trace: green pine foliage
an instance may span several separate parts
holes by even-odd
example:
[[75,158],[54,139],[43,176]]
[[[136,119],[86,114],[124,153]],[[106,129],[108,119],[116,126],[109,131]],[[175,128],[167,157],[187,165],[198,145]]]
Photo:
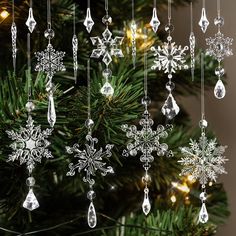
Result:
[[[172,188],[172,182],[181,182],[180,167],[177,162],[180,157],[178,147],[187,145],[190,137],[198,137],[199,133],[197,125],[193,124],[184,108],[184,104],[180,104],[182,112],[173,120],[174,128],[166,141],[175,154],[172,158],[156,157],[150,170],[151,177],[150,194],[152,201],[152,211],[146,218],[140,210],[143,198],[143,187],[141,179],[144,173],[138,157],[122,157],[127,139],[120,128],[122,124],[137,124],[144,109],[140,103],[143,93],[143,53],[142,40],[138,40],[138,51],[136,69],[133,69],[131,57],[127,52],[124,59],[115,60],[112,66],[113,75],[111,83],[115,90],[114,96],[108,99],[101,95],[99,91],[103,83],[102,74],[102,62],[91,59],[91,103],[92,117],[95,122],[93,136],[99,139],[99,146],[103,147],[108,143],[115,144],[112,157],[105,161],[115,169],[115,174],[104,177],[97,175],[95,188],[96,194],[95,204],[98,214],[98,226],[92,230],[88,228],[86,216],[89,202],[86,198],[87,185],[82,181],[82,175],[78,174],[74,177],[67,177],[68,163],[74,158],[66,154],[65,146],[78,143],[83,147],[87,130],[84,125],[87,113],[86,63],[92,48],[87,32],[82,24],[86,8],[86,1],[78,0],[74,2],[78,3],[76,25],[79,42],[78,58],[79,68],[78,83],[74,84],[71,43],[73,28],[72,20],[73,0],[58,0],[52,2],[53,28],[56,36],[52,41],[53,47],[66,52],[65,63],[68,71],[56,74],[54,81],[57,87],[55,98],[57,113],[57,122],[50,140],[50,147],[55,159],[45,160],[35,168],[34,175],[36,181],[35,192],[41,207],[31,213],[22,208],[22,203],[28,190],[25,181],[27,174],[25,166],[20,166],[18,162],[6,162],[7,157],[11,152],[10,146],[11,142],[4,131],[12,129],[16,130],[25,125],[27,116],[25,106],[27,100],[26,37],[27,30],[24,24],[28,13],[28,1],[16,1],[16,21],[18,28],[18,47],[16,76],[12,73],[10,31],[11,19],[6,19],[0,26],[1,33],[0,68],[1,73],[0,86],[0,198],[0,235],[56,235],[133,236],[163,236],[191,236],[214,235],[219,225],[224,223],[229,214],[226,194],[222,184],[216,184],[209,188],[208,208],[210,215],[209,223],[203,225],[196,222],[200,205],[199,198],[200,189],[197,183],[192,184],[188,202],[185,201],[186,194]],[[149,94],[153,102],[150,108],[155,124],[163,124],[167,122],[160,111],[167,94],[165,89],[166,77],[163,73],[149,70],[148,77]],[[45,75],[32,70],[33,86],[33,98],[37,108],[33,113],[34,121],[44,129],[48,127],[46,115],[47,111],[47,94],[45,90]],[[125,0],[110,1],[110,13],[113,17],[112,29],[115,35],[124,35],[130,22],[131,1]],[[46,26],[46,1],[34,1],[34,15],[38,25],[32,36],[32,51],[41,51],[47,46],[47,40],[42,36]],[[200,82],[200,71],[199,60],[197,60],[196,79],[192,83],[189,71],[178,72],[174,78],[176,86],[174,97],[195,95],[199,94]],[[140,27],[149,21],[152,10],[152,1],[138,0],[136,8],[136,17]],[[104,13],[104,1],[91,1],[93,18],[96,21],[92,35],[100,35],[105,27],[100,23]],[[206,58],[206,87],[211,89],[216,80],[213,76],[214,63],[211,58]],[[160,44],[164,37],[163,31],[154,36],[150,29],[148,41]],[[158,7],[161,11],[166,9],[167,0],[158,1]],[[174,192],[178,201],[173,205],[169,199]],[[187,4],[189,0],[177,0],[175,6]],[[148,66],[152,65],[153,55],[148,53]],[[8,1],[1,1],[0,6],[10,6]],[[124,52],[126,52],[129,40],[125,38]],[[36,62],[32,52],[32,68]],[[166,21],[162,20],[162,29]]]

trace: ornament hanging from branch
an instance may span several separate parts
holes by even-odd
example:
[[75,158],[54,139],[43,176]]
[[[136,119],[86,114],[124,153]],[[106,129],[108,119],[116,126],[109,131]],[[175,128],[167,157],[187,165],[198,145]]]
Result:
[[17,37],[17,27],[15,21],[15,4],[14,0],[12,2],[12,21],[11,30],[12,46],[12,51],[13,65],[14,75],[16,72],[16,63],[17,49],[16,45]]
[[85,174],[83,178],[83,182],[88,183],[90,189],[87,194],[87,198],[91,201],[88,209],[87,220],[89,227],[92,228],[96,227],[97,219],[95,207],[93,201],[96,196],[95,192],[93,189],[95,182],[94,178],[96,176],[96,172],[99,171],[103,177],[110,173],[114,173],[113,169],[110,165],[106,167],[106,163],[102,160],[105,158],[111,157],[112,153],[110,152],[114,145],[108,144],[106,145],[105,150],[101,148],[97,150],[94,145],[98,142],[98,139],[92,137],[92,130],[94,122],[91,118],[91,105],[90,98],[91,100],[90,75],[90,63],[88,59],[88,64],[87,66],[88,72],[87,78],[88,76],[88,117],[85,123],[86,128],[87,126],[88,132],[86,136],[87,143],[85,145],[87,149],[81,150],[79,144],[74,144],[73,147],[66,147],[67,153],[70,154],[74,154],[74,156],[78,158],[78,163],[74,164],[75,163],[69,163],[69,171],[67,172],[67,176],[74,176],[77,169],[79,173],[80,172],[84,172]]
[[149,24],[150,24],[154,32],[156,33],[160,25],[160,22],[157,15],[157,11],[156,0],[154,0],[153,7],[153,13],[152,18]]
[[32,4],[33,6],[32,0],[30,0],[30,6],[29,11],[28,18],[26,22],[26,26],[27,26],[31,34],[33,32],[37,23],[36,22],[33,15],[33,11]]
[[73,21],[73,31],[74,31],[72,39],[72,43],[73,59],[73,64],[74,74],[75,84],[77,83],[77,79],[78,63],[78,39],[76,35],[76,28],[75,21],[76,11],[75,13],[76,9],[76,5],[74,4]]
[[199,23],[198,23],[203,33],[206,33],[206,31],[209,25],[209,22],[206,15],[205,2],[205,0],[203,0],[202,7],[201,17]]
[[127,149],[123,151],[123,156],[136,156],[139,152],[141,153],[140,160],[143,165],[145,172],[145,174],[142,180],[145,186],[144,191],[144,198],[142,206],[143,211],[146,216],[151,211],[151,206],[149,198],[149,190],[148,186],[150,183],[151,179],[147,171],[151,168],[151,164],[154,160],[153,152],[156,152],[157,156],[162,156],[166,155],[170,157],[174,154],[168,150],[168,145],[165,143],[161,143],[160,139],[164,139],[168,137],[168,132],[172,130],[172,126],[168,124],[165,128],[163,125],[158,125],[156,130],[153,130],[152,127],[154,123],[148,110],[148,106],[152,102],[148,96],[147,79],[147,54],[145,51],[144,60],[145,61],[144,68],[144,98],[142,99],[142,103],[144,106],[144,112],[141,119],[139,123],[142,128],[141,130],[138,130],[136,126],[134,125],[129,126],[126,124],[121,127],[124,132],[126,132],[126,136],[130,139],[127,145]]
[[103,59],[102,60],[106,66],[106,68],[102,73],[105,80],[105,84],[103,86],[100,91],[104,95],[108,97],[113,95],[114,91],[113,87],[111,85],[108,80],[112,75],[112,71],[109,69],[109,65],[112,61],[112,56],[117,57],[122,57],[124,56],[121,49],[119,47],[122,45],[123,37],[120,37],[116,36],[113,40],[112,35],[108,27],[112,22],[112,19],[110,15],[109,17],[108,10],[108,0],[105,0],[105,7],[106,15],[102,18],[102,22],[106,25],[106,28],[102,35],[103,38],[97,37],[91,37],[92,44],[97,47],[95,50],[94,48],[90,57],[93,58],[98,58],[102,57]]
[[13,154],[10,154],[7,161],[19,161],[21,165],[26,164],[28,170],[29,176],[26,181],[27,186],[29,187],[29,191],[25,200],[23,204],[23,207],[31,211],[39,207],[38,201],[34,194],[33,189],[35,184],[35,180],[32,173],[37,163],[41,163],[42,157],[49,158],[53,158],[52,153],[47,149],[50,144],[47,139],[52,133],[52,129],[41,130],[40,125],[35,127],[31,112],[36,108],[32,100],[31,78],[30,53],[30,33],[28,33],[28,72],[27,76],[28,84],[28,101],[26,104],[26,108],[28,115],[26,127],[20,127],[20,130],[17,132],[13,130],[11,131],[6,131],[7,135],[14,141],[10,146],[13,150]]
[[199,222],[203,223],[207,222],[209,218],[205,202],[207,201],[206,185],[210,182],[215,182],[218,175],[222,174],[226,172],[223,165],[227,160],[224,155],[225,150],[228,146],[219,146],[216,141],[216,139],[208,139],[206,136],[205,131],[208,125],[208,123],[205,119],[204,89],[204,56],[202,53],[202,58],[201,62],[202,66],[201,91],[201,119],[199,123],[201,130],[201,135],[198,141],[190,139],[189,147],[181,147],[180,149],[183,157],[178,161],[183,167],[181,174],[186,176],[191,175],[194,180],[199,180],[202,188],[202,191],[200,195],[200,199],[202,202],[202,206],[199,215]]
[[134,14],[134,0],[132,0],[132,19],[130,27],[131,31],[131,36],[132,52],[132,58],[133,66],[135,69],[136,59],[136,52],[137,54],[136,45],[136,37],[137,25],[135,21]]
[[172,42],[171,34],[175,28],[171,23],[171,0],[168,0],[168,23],[165,27],[165,30],[168,34],[167,41],[161,46],[156,47],[151,47],[151,49],[154,53],[155,58],[154,60],[154,64],[152,67],[153,70],[158,69],[163,71],[168,74],[169,81],[166,85],[166,89],[169,91],[169,95],[162,108],[162,112],[168,119],[172,119],[179,113],[180,109],[175,100],[172,94],[173,88],[174,90],[175,85],[172,81],[173,74],[176,73],[177,70],[188,69],[186,62],[185,56],[188,49],[188,45],[184,47],[175,45],[175,42]]
[[87,6],[86,17],[83,23],[86,28],[87,32],[90,33],[94,24],[94,21],[92,20],[90,6],[90,0],[87,0]]
[[45,38],[48,39],[48,43],[47,47],[44,51],[40,52],[36,52],[35,55],[37,58],[37,64],[35,68],[36,71],[42,71],[46,73],[47,75],[47,82],[46,89],[48,93],[48,116],[47,114],[48,121],[51,127],[53,127],[56,121],[56,112],[54,103],[54,99],[53,95],[55,90],[52,80],[55,73],[61,71],[65,71],[65,67],[63,64],[63,58],[65,54],[65,52],[60,51],[56,51],[53,47],[51,43],[51,39],[53,39],[55,35],[55,34],[51,27],[51,4],[50,0],[47,0],[47,23],[48,27],[44,33]]
[[215,74],[218,78],[218,81],[215,86],[214,93],[214,94],[217,99],[221,99],[225,97],[226,93],[226,90],[224,85],[221,79],[225,73],[225,71],[221,64],[222,60],[226,57],[233,55],[232,49],[230,48],[231,44],[232,46],[233,38],[225,37],[221,32],[221,28],[224,24],[224,19],[221,15],[220,4],[220,0],[217,0],[217,12],[218,12],[217,16],[214,21],[214,24],[218,27],[218,31],[215,35],[214,37],[210,37],[206,39],[206,43],[208,47],[206,51],[207,54],[214,57],[218,62],[218,66],[215,70]]

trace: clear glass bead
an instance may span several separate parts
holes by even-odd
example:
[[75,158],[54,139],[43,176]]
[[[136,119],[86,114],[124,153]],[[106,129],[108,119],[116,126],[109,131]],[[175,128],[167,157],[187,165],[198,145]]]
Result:
[[86,129],[87,128],[92,128],[94,125],[94,121],[91,119],[87,119],[85,122]]
[[207,197],[207,196],[206,192],[202,192],[199,197],[200,197],[201,202],[202,201],[206,201]]
[[33,177],[28,177],[26,180],[26,185],[30,187],[33,187],[35,184],[35,178]]
[[200,128],[207,128],[208,124],[208,123],[205,119],[201,119],[203,120],[200,120],[199,125]]
[[221,99],[225,97],[226,93],[226,90],[224,85],[222,81],[219,79],[215,86],[214,90],[214,94],[217,99]]
[[90,201],[91,201],[96,198],[96,194],[95,191],[91,190],[89,192],[88,190],[87,197]]
[[105,79],[108,79],[110,76],[111,78],[112,72],[109,68],[105,68],[107,69],[103,70],[102,74]]
[[217,67],[215,70],[215,75],[219,77],[222,77],[225,73],[225,71],[223,67]]
[[174,30],[174,25],[172,24],[167,24],[165,27],[165,31],[169,34],[173,32]]
[[35,104],[31,101],[28,101],[26,104],[26,109],[28,112],[32,112],[35,108]]
[[105,15],[102,19],[103,24],[108,25],[112,23],[112,17],[108,15]]
[[176,85],[172,82],[170,81],[166,83],[166,89],[170,92],[172,92],[174,90],[175,86]]
[[143,99],[141,101],[142,105],[147,106],[151,104],[151,100],[150,97],[146,96],[148,97],[141,98]]
[[218,17],[214,19],[214,24],[217,26],[222,27],[224,24],[224,18],[222,17]]
[[50,39],[54,38],[55,34],[54,30],[50,29],[46,29],[48,30],[45,30],[44,34],[45,38]]

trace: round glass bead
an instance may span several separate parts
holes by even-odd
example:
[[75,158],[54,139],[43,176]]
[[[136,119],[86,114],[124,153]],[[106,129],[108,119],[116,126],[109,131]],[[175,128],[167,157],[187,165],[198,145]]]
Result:
[[28,177],[26,180],[26,185],[30,187],[33,187],[35,184],[35,178],[33,177]]
[[206,201],[207,197],[207,196],[206,192],[202,192],[200,195],[200,200],[202,201]]
[[217,67],[215,70],[215,75],[219,77],[222,77],[225,73],[225,72],[224,68],[220,67]]
[[92,128],[94,125],[94,121],[91,119],[87,119],[85,122],[85,126],[88,128]]
[[48,29],[46,30],[45,30],[44,34],[45,38],[50,39],[54,38],[55,34],[55,33],[52,29]]
[[146,175],[142,177],[142,181],[144,184],[148,184],[151,183],[151,179],[150,175],[146,174]]
[[26,110],[29,112],[33,111],[35,109],[35,105],[32,101],[28,101],[26,104]]
[[112,72],[110,69],[106,68],[107,69],[103,70],[102,74],[105,79],[108,79],[110,76],[111,78]]
[[169,81],[169,82],[166,83],[166,89],[170,92],[174,90],[175,86],[175,84],[174,83]]
[[147,106],[151,104],[151,99],[148,97],[144,97],[143,99],[142,97],[141,103],[142,101],[142,105]]
[[108,15],[105,15],[102,19],[103,24],[108,25],[112,23],[112,17]]
[[224,21],[223,17],[218,17],[214,19],[214,23],[216,26],[220,26],[220,27],[224,25]]
[[167,24],[165,27],[165,31],[168,33],[172,33],[174,31],[174,27],[173,24]]
[[91,190],[89,192],[88,190],[87,197],[91,202],[94,198],[95,200],[96,195],[95,191]]
[[206,128],[208,126],[208,122],[204,119],[202,119],[201,121],[200,119],[199,126],[201,128]]

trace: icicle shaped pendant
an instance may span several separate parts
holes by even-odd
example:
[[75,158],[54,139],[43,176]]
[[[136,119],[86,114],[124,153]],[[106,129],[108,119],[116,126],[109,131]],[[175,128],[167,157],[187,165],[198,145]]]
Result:
[[33,32],[37,23],[36,22],[33,16],[33,10],[30,6],[29,11],[29,13],[28,18],[26,22],[26,24],[31,34]]
[[83,23],[86,28],[87,32],[90,33],[94,24],[94,21],[92,20],[90,8],[89,7],[87,8],[86,17]]
[[226,94],[226,90],[224,85],[221,79],[219,79],[215,86],[214,90],[214,94],[217,99],[222,99],[224,98]]
[[170,93],[165,102],[161,110],[164,116],[165,115],[168,119],[172,119],[179,113],[180,109],[175,100],[172,94]]
[[194,79],[194,75],[195,63],[195,52],[196,40],[195,36],[193,32],[191,32],[190,35],[189,39],[190,47],[190,54],[191,60],[190,64],[192,77],[192,81]]
[[94,206],[93,202],[91,202],[88,209],[87,220],[89,227],[92,228],[96,227],[97,221],[96,211]]
[[51,127],[53,127],[56,121],[56,114],[54,101],[53,94],[51,91],[48,97],[48,112],[47,116],[48,122],[49,123]]
[[78,64],[77,56],[78,52],[78,39],[76,35],[73,35],[72,41],[73,57],[74,74],[74,76],[76,81],[77,76]]
[[205,33],[209,25],[209,22],[207,18],[206,13],[205,7],[203,7],[202,10],[201,18],[199,22],[199,26],[200,26],[203,33]]
[[136,59],[136,34],[137,26],[135,21],[133,20],[132,20],[130,28],[131,28],[131,35],[132,51],[132,56],[133,66],[135,69]]
[[148,192],[149,194],[149,189],[146,187],[145,186],[144,193],[144,200],[142,206],[143,213],[147,216],[149,213],[151,209],[151,205],[149,200],[149,196]]
[[199,222],[204,224],[207,223],[209,218],[207,210],[205,203],[202,203],[202,205],[199,215]]
[[157,16],[157,10],[155,6],[153,9],[153,13],[152,18],[150,22],[150,24],[154,32],[156,33],[159,27],[160,23],[160,22]]
[[34,193],[32,188],[31,188],[28,193],[24,202],[23,205],[24,208],[30,211],[32,211],[38,208],[39,206],[39,204],[37,199]]
[[16,56],[17,50],[16,46],[17,34],[17,28],[15,22],[13,22],[11,26],[11,30],[12,44],[12,52],[13,64],[14,70],[15,72],[16,62]]

